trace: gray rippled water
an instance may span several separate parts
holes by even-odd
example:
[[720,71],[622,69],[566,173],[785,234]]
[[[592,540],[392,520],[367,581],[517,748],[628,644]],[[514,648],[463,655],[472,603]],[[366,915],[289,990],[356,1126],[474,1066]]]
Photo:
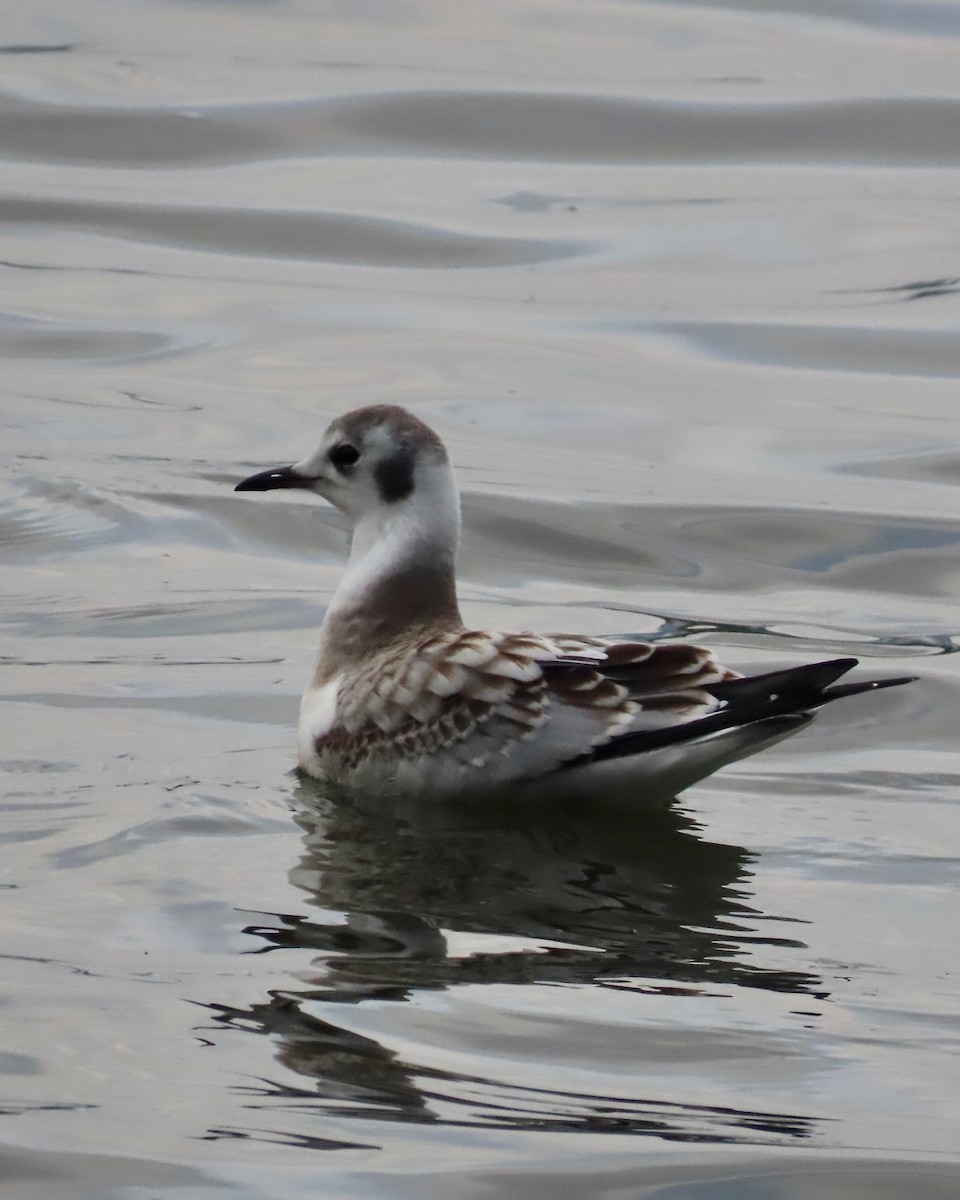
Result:
[[[0,732],[0,1178],[11,1196],[55,1200],[150,1197],[654,1197],[665,1200],[952,1199],[960,1190],[957,1002],[960,526],[957,317],[960,303],[958,0],[786,3],[769,0],[525,0],[251,4],[240,0],[38,0],[6,15],[0,38],[0,417],[7,469],[0,484],[4,706]],[[466,811],[350,804],[293,775],[293,723],[319,620],[342,568],[347,534],[338,514],[300,498],[235,496],[238,478],[305,454],[337,412],[384,400],[413,407],[446,438],[464,487],[463,603],[477,624],[706,640],[744,668],[855,653],[869,671],[918,674],[917,684],[832,706],[799,735],[696,786],[665,811]]]

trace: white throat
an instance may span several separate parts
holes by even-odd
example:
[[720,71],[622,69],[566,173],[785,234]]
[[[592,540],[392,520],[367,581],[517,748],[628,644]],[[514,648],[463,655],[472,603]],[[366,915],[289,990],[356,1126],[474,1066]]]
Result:
[[381,581],[421,565],[432,568],[445,567],[454,570],[461,526],[459,497],[452,471],[446,463],[418,467],[416,488],[409,498],[390,504],[382,504],[360,516],[354,527],[346,573],[331,602],[330,610],[341,609],[365,598]]
[[438,630],[463,628],[456,599],[455,562],[460,526],[459,500],[453,473],[447,463],[418,464],[416,486],[408,498],[391,503],[375,504],[356,521],[347,571],[329,606],[323,622],[314,684],[318,686],[350,665],[360,663],[391,644]]

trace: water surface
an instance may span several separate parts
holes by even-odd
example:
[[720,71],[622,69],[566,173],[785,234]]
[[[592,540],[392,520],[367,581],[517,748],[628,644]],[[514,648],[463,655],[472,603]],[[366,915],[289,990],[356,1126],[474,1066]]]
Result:
[[[786,5],[755,1],[346,4],[40,0],[9,18],[0,45],[1,416],[7,468],[0,490],[5,700],[2,733],[0,1176],[18,1198],[185,1197],[656,1197],[661,1200],[951,1198],[960,1191],[956,946],[958,862],[958,314],[960,269],[957,57],[960,5],[952,0]],[[692,788],[667,810],[454,810],[347,803],[292,774],[295,709],[323,611],[343,567],[347,534],[340,516],[302,496],[236,497],[238,478],[305,455],[333,415],[375,401],[408,405],[448,442],[464,488],[463,607],[476,624],[706,640],[741,668],[855,653],[875,673],[917,673],[918,684],[837,705],[795,737]]]

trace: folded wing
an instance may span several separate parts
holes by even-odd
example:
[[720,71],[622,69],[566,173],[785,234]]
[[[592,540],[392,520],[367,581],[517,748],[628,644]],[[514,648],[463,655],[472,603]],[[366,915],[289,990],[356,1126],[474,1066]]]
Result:
[[317,745],[318,753],[334,757],[338,771],[361,767],[372,758],[413,760],[436,756],[474,770],[487,769],[503,779],[542,775],[590,755],[628,732],[657,730],[694,720],[720,708],[722,702],[707,689],[733,681],[738,676],[720,666],[709,649],[683,644],[613,643],[594,638],[458,631],[437,635],[377,656],[342,682],[336,722]]

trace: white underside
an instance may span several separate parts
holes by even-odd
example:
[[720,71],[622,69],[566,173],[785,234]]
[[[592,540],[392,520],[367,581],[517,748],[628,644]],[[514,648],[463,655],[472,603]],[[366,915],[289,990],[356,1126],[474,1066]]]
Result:
[[336,722],[337,710],[337,697],[341,679],[337,677],[320,688],[308,688],[302,696],[298,723],[298,758],[301,768],[314,777],[321,778],[325,775],[317,751],[318,741],[328,734]]

